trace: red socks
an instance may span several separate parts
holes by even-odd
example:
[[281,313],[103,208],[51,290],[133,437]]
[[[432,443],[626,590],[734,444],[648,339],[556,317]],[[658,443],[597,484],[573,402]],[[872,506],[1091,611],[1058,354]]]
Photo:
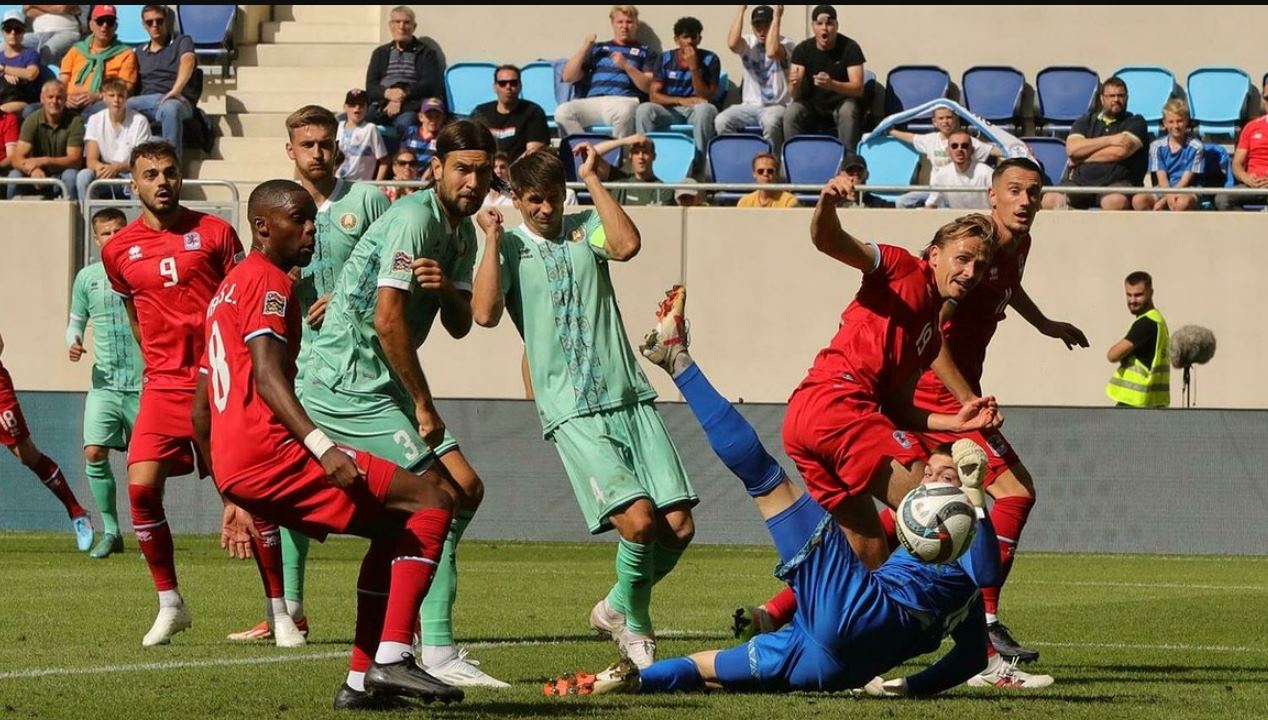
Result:
[[1035,502],[1031,497],[1003,497],[995,500],[990,516],[999,541],[1001,564],[1001,580],[998,586],[982,589],[983,597],[986,613],[997,614],[1000,591],[1009,574],[1020,536]]
[[792,587],[785,587],[783,590],[767,601],[763,605],[775,629],[782,627],[792,620],[796,610],[797,603]]
[[166,519],[162,501],[162,490],[158,487],[129,484],[129,493],[132,521],[136,538],[150,570],[157,591],[176,590],[177,580],[173,558],[174,550],[171,532]]
[[354,672],[366,672],[373,660],[382,631],[388,600],[391,564],[396,553],[397,539],[376,539],[371,541],[369,549],[363,559],[357,583],[357,613],[353,649],[349,669]]
[[254,525],[260,536],[251,538],[253,554],[264,588],[266,597],[270,599],[284,598],[280,529],[276,525],[254,517]]
[[40,480],[58,499],[65,507],[70,518],[74,519],[86,514],[84,508],[80,505],[69,487],[59,466],[46,455],[42,455],[35,465],[32,470]]
[[448,510],[430,508],[420,510],[408,519],[391,564],[389,597],[380,642],[412,643],[420,605],[431,583],[451,521],[451,514]]

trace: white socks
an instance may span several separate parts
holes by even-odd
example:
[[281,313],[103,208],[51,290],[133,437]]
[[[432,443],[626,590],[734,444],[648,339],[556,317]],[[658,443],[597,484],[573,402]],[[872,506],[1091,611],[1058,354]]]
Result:
[[266,598],[266,615],[271,624],[278,615],[288,614],[285,600],[282,598]]
[[159,608],[178,607],[183,606],[183,600],[178,590],[174,589],[172,590],[158,591],[159,601]]
[[422,645],[419,660],[423,667],[435,667],[449,661],[457,656],[457,650],[453,645],[439,646],[432,646]]
[[986,621],[988,625],[994,623],[998,622],[997,615],[992,613],[986,613],[985,615]]
[[286,611],[291,617],[297,621],[305,617],[302,600],[294,600],[286,599],[285,602]]
[[365,692],[365,686],[364,682],[365,678],[365,672],[349,671],[346,681],[346,683],[352,690],[360,692]]
[[379,664],[387,664],[400,662],[403,655],[411,653],[412,649],[410,645],[406,643],[392,642],[385,641],[380,643],[376,651],[375,658],[375,662]]

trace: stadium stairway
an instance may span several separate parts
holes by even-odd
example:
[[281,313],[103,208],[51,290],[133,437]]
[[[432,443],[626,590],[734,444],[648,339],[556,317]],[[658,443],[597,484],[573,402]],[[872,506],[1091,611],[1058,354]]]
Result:
[[380,5],[273,5],[273,18],[259,23],[258,43],[240,45],[235,77],[208,76],[200,107],[210,115],[219,135],[210,153],[191,148],[186,151],[186,171],[189,178],[230,180],[237,184],[243,201],[257,183],[272,178],[292,178],[292,165],[285,155],[285,116],[303,105],[316,102],[339,114],[347,90],[364,86],[366,65],[381,31]]

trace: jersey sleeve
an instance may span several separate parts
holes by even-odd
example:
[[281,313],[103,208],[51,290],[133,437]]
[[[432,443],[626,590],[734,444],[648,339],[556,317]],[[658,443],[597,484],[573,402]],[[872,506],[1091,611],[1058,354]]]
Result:
[[582,234],[582,241],[586,242],[592,253],[605,262],[610,257],[607,250],[605,230],[598,212],[593,210],[582,213],[585,219],[580,221],[578,226]]
[[84,331],[89,315],[89,305],[85,270],[81,270],[76,276],[73,284],[69,317],[69,321],[66,333],[66,343],[68,347],[74,344],[76,339],[82,340]]
[[902,274],[906,266],[912,260],[912,256],[905,249],[890,245],[874,243],[868,243],[876,253],[876,258],[874,267],[865,273],[864,282],[887,282],[891,279]]
[[999,551],[998,539],[988,514],[979,512],[978,527],[972,544],[967,552],[957,561],[964,570],[979,588],[992,587],[999,583],[1002,572]]
[[245,343],[262,336],[271,336],[285,343],[288,339],[286,318],[290,297],[290,289],[285,279],[262,275],[250,279],[243,285],[238,303],[239,330]]
[[225,276],[236,265],[239,255],[242,251],[242,246],[236,231],[232,226],[226,223],[216,257]]
[[987,636],[984,607],[981,597],[977,594],[966,608],[967,614],[950,632],[955,645],[949,652],[928,668],[907,678],[908,695],[920,697],[933,695],[959,685],[985,669],[987,665]]
[[387,155],[387,149],[383,139],[377,127],[371,125],[370,141],[371,147],[376,161],[384,159]]
[[424,227],[426,223],[411,217],[392,223],[384,238],[379,250],[379,269],[377,281],[377,287],[388,287],[410,293],[414,286],[414,277],[411,265],[416,258],[424,256]]
[[109,246],[103,254],[103,265],[105,269],[107,277],[113,291],[117,294],[125,298],[132,298],[132,291],[125,278],[116,266],[115,255],[109,252]]

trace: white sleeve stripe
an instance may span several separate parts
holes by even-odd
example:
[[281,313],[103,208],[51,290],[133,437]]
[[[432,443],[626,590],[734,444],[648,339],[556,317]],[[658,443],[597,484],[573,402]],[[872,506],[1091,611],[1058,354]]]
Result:
[[81,322],[86,320],[86,318],[77,314],[71,313],[69,316],[71,320],[81,321]]
[[199,373],[203,375],[209,375],[210,373],[208,369],[204,367],[200,367],[199,369]]
[[112,292],[117,295],[124,298],[131,298],[131,295],[126,293],[121,292],[116,289],[112,288]]
[[866,271],[869,274],[876,271],[880,267],[882,258],[880,249],[877,243],[873,242],[864,243],[873,249],[874,253],[874,259],[872,267]]
[[410,281],[384,277],[378,279],[377,284],[378,287],[388,287],[404,291],[410,291],[411,287]]
[[287,341],[286,337],[268,328],[262,328],[246,335],[243,339],[244,342],[248,342],[253,339],[265,335],[271,335],[285,343]]

